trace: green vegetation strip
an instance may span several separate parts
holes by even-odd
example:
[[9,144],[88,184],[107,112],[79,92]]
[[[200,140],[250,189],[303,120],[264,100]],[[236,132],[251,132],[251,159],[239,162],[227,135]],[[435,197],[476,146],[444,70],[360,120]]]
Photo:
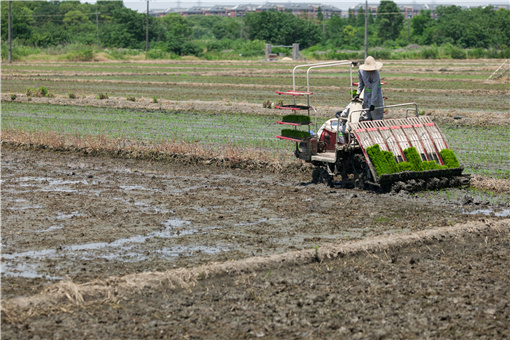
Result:
[[[130,143],[148,141],[154,143],[169,141],[180,141],[199,144],[204,148],[220,152],[224,149],[233,146],[244,152],[251,150],[258,150],[280,160],[291,161],[295,159],[293,152],[294,144],[283,142],[274,137],[280,133],[281,126],[275,123],[281,116],[261,116],[237,114],[215,114],[175,112],[160,110],[138,110],[76,106],[70,106],[3,101],[2,106],[2,130],[9,129],[38,132],[55,132],[62,135],[99,136],[103,135],[112,138],[123,138],[128,146]],[[502,178],[510,178],[510,130],[506,127],[471,127],[442,125],[441,129],[449,143],[449,149],[453,151],[459,163],[463,165],[466,173]],[[398,165],[400,171],[411,171],[411,163],[401,161]],[[425,161],[420,165],[425,171],[429,166]],[[28,83],[20,91],[25,92]]]

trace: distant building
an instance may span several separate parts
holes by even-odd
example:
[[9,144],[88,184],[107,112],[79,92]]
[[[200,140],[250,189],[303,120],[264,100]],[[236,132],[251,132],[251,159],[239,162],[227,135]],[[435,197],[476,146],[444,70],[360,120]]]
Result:
[[[291,13],[297,16],[304,16],[310,18],[316,18],[320,9],[326,19],[330,18],[335,14],[342,17],[342,10],[332,5],[325,5],[318,3],[294,3],[290,2],[267,3],[260,5],[253,4],[223,5],[215,5],[210,7],[195,6],[188,8],[150,9],[148,14],[155,17],[160,17],[172,13],[178,13],[183,16],[198,15],[212,15],[226,17],[240,17],[250,12],[259,12],[271,10],[286,12]],[[448,6],[448,4],[437,4],[432,0],[433,4],[418,4],[414,3],[397,5],[406,19],[412,18],[420,14],[421,10],[430,10],[433,18],[437,18],[436,11],[437,7],[442,6]],[[365,8],[365,4],[362,3],[350,8],[344,16],[348,14],[357,16],[360,11],[364,14]],[[368,12],[374,17],[376,16],[379,3],[375,4],[368,3]],[[495,10],[502,8],[510,10],[510,5],[494,5]],[[469,8],[469,6],[461,6],[464,8]],[[493,5],[488,4],[484,7]]]
[[178,13],[183,16],[198,15],[212,15],[226,17],[240,17],[250,12],[259,12],[271,10],[286,12],[291,13],[297,16],[305,16],[311,18],[316,18],[320,7],[320,10],[323,14],[324,18],[329,18],[334,14],[342,17],[342,10],[334,6],[328,5],[323,5],[319,3],[296,3],[289,2],[285,3],[266,3],[262,5],[248,4],[241,4],[233,6],[229,5],[215,5],[211,7],[194,6],[187,9],[180,8],[158,9],[149,9],[149,15],[156,17],[160,17],[172,13]]
[[[430,10],[433,18],[437,18],[437,8],[441,6],[449,6],[449,4],[437,4],[434,0],[432,4],[420,4],[414,3],[397,5],[406,19],[409,19],[419,15],[422,10]],[[364,13],[365,9],[365,4],[361,3],[349,9],[349,13],[357,15],[360,10]],[[379,3],[373,4],[368,3],[368,11],[374,17],[376,16]],[[510,5],[493,5],[495,10],[502,8],[510,10]],[[470,8],[470,6],[460,6],[464,9]],[[489,4],[481,7],[493,6]],[[473,7],[479,7],[478,5]]]

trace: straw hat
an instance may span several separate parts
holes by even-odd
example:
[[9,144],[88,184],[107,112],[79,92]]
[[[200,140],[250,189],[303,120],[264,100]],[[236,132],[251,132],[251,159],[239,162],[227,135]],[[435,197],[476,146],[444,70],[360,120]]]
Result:
[[361,69],[367,71],[373,71],[381,69],[383,65],[381,62],[376,62],[374,58],[372,56],[368,56],[366,59],[364,64],[359,67]]

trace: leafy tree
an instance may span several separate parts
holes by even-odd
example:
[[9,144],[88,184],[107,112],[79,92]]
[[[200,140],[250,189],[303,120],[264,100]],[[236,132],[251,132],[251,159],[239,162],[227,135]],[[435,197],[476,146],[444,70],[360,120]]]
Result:
[[26,3],[26,6],[33,11],[34,24],[39,27],[41,27],[49,22],[56,24],[62,23],[62,16],[58,14],[60,14],[59,8],[60,2],[58,1],[32,1]]
[[181,55],[185,50],[189,51],[194,49],[191,45],[184,45],[187,43],[188,39],[191,34],[191,28],[187,20],[187,19],[176,13],[173,13],[157,19],[160,21],[160,22],[164,32],[164,47],[166,51]]
[[429,10],[425,10],[421,9],[420,14],[410,19],[411,23],[411,27],[413,32],[413,36],[419,37],[419,36],[423,35],[424,31],[428,28],[434,26],[435,22],[431,15],[431,11]]
[[[30,38],[33,30],[33,26],[34,21],[33,16],[33,11],[27,7],[21,2],[12,1],[11,5],[12,21],[12,28],[13,39],[17,39],[20,41],[25,41]],[[1,1],[1,34],[2,40],[7,41],[8,39],[8,1]]]
[[361,7],[360,7],[357,14],[356,21],[356,27],[364,27],[365,25],[365,9]]
[[348,12],[347,24],[350,25],[354,26],[356,23],[356,16],[354,10],[350,10],[350,8]]
[[84,23],[90,23],[90,21],[87,16],[80,11],[78,10],[71,10],[66,13],[62,21],[67,26],[76,25]]
[[334,14],[330,19],[326,21],[325,25],[325,29],[326,39],[336,39],[340,38],[344,27],[345,23],[344,19],[340,18],[337,14]]
[[501,8],[495,12],[495,15],[493,19],[490,24],[494,27],[492,31],[493,37],[494,37],[495,45],[501,47],[505,46],[510,47],[510,10],[503,9]]
[[61,15],[65,15],[67,13],[71,11],[80,11],[81,9],[81,5],[80,1],[71,1],[67,0],[69,1],[63,1],[59,4],[58,8]]
[[240,21],[236,18],[231,18],[227,17],[221,18],[222,19],[215,23],[212,30],[215,38],[219,40],[224,39],[235,39],[240,37]]
[[377,14],[375,22],[377,26],[378,37],[384,42],[386,40],[394,40],[398,38],[400,31],[403,27],[404,16],[399,9],[395,2],[386,0],[382,0],[379,5],[377,10]]
[[345,40],[347,44],[351,44],[353,40],[356,35],[356,30],[353,26],[349,25],[348,25],[344,27],[343,32],[342,32],[345,38]]
[[324,15],[322,11],[321,6],[319,6],[317,12],[317,18],[321,23],[324,19]]
[[312,22],[295,16],[291,14],[277,11],[264,11],[256,13],[249,13],[245,19],[246,29],[249,39],[254,40],[260,40],[268,43],[275,44],[291,45],[293,43],[299,43],[301,47],[305,48],[320,42],[322,34],[320,27]]

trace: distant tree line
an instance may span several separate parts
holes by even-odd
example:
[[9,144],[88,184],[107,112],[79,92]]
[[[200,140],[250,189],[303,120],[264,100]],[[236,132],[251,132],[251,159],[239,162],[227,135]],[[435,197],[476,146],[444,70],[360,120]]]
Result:
[[[183,17],[175,13],[158,18],[149,17],[149,45],[151,49],[178,55],[200,55],[228,50],[242,51],[247,56],[254,53],[263,53],[263,44],[284,45],[299,43],[301,48],[311,48],[317,50],[361,50],[364,45],[365,14],[363,9],[344,18],[334,15],[326,20],[319,9],[318,18],[309,19],[285,12],[273,11],[248,13],[242,18],[234,18],[214,16],[197,16]],[[145,49],[146,37],[146,14],[127,9],[121,1],[97,1],[94,5],[77,1],[12,1],[13,36],[17,44],[38,47],[49,47],[69,44],[98,45],[105,48]],[[371,47],[379,46],[392,49],[406,46],[410,44],[429,45],[449,44],[459,48],[510,49],[510,11],[503,9],[495,10],[492,6],[463,9],[458,6],[443,6],[436,9],[437,19],[433,18],[431,11],[424,11],[407,21],[393,1],[382,0],[375,17],[369,14],[369,43]],[[7,1],[1,1],[1,32],[2,44],[6,43],[8,35]]]

